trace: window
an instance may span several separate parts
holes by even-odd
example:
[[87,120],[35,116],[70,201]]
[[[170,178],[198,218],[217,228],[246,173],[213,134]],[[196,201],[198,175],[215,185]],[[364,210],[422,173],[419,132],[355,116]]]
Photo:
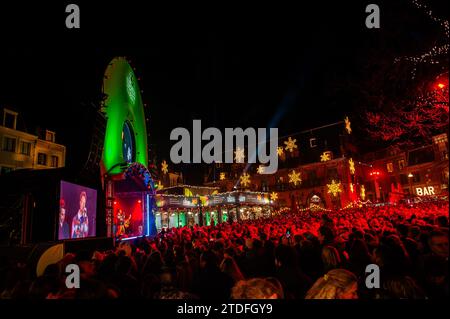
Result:
[[16,129],[17,117],[18,113],[5,109],[4,108],[3,126],[13,129]]
[[406,174],[401,174],[400,177],[400,181],[402,185],[405,185],[409,183],[408,178]]
[[338,172],[337,168],[329,168],[327,171],[327,176],[329,180],[333,180],[331,179],[337,180],[339,179]]
[[43,153],[38,153],[38,164],[41,165],[47,165],[47,154]]
[[22,141],[20,143],[20,153],[26,155],[28,155],[29,157],[31,148],[31,143]]
[[3,150],[6,151],[11,152],[15,152],[16,146],[16,139],[14,138],[8,137],[4,137],[3,146]]
[[57,168],[58,167],[58,163],[59,159],[58,156],[53,156],[55,155],[51,156],[51,167]]
[[398,162],[399,170],[403,170],[405,167],[405,160],[401,159],[403,160],[399,160]]
[[46,134],[45,139],[46,141],[55,142],[55,133],[51,131],[46,130]]
[[394,163],[391,162],[387,163],[387,171],[390,173],[392,173],[394,170],[393,164]]
[[420,183],[421,181],[421,177],[419,172],[413,172],[413,183]]

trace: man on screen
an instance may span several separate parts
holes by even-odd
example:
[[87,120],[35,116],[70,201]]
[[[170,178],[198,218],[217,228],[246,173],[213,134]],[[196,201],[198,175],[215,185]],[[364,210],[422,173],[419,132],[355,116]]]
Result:
[[70,236],[70,231],[68,223],[65,220],[66,213],[65,208],[65,204],[64,199],[61,199],[60,203],[59,220],[59,233],[58,238],[59,240],[64,239],[68,239]]
[[82,191],[80,194],[80,207],[77,214],[73,217],[72,224],[72,238],[81,238],[88,237],[88,218],[86,206],[87,196],[86,192]]

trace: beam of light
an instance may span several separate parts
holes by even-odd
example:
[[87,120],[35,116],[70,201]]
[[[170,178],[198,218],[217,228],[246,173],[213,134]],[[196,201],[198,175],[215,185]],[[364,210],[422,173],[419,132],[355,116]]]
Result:
[[[280,121],[286,113],[291,106],[295,103],[297,96],[297,91],[294,89],[290,89],[276,109],[275,113],[266,128],[266,130],[272,128],[277,127]],[[246,166],[241,175],[241,176],[246,173],[256,159],[257,154],[260,142],[259,144],[258,142],[255,153],[249,154],[248,158],[248,162]],[[235,189],[240,182],[240,176],[239,176],[233,188]],[[265,144],[269,141],[266,139]],[[270,135],[265,136],[270,138]]]

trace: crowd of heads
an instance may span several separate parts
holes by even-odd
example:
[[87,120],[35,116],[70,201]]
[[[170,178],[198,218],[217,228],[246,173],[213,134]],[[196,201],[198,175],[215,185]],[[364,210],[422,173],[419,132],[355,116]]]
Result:
[[[92,299],[105,298],[180,299],[406,299],[433,299],[448,298],[448,201],[422,204],[354,208],[329,212],[284,212],[268,218],[207,226],[180,227],[163,230],[155,238],[141,238],[120,243],[111,251],[80,252],[66,255],[57,263],[49,265],[42,276],[35,278],[30,265],[22,261],[7,260],[1,264],[0,298],[27,299],[59,298]],[[67,289],[65,283],[65,266],[71,263],[79,264],[81,272],[80,289]],[[373,264],[379,267],[380,285],[377,289],[366,286],[367,266]]]

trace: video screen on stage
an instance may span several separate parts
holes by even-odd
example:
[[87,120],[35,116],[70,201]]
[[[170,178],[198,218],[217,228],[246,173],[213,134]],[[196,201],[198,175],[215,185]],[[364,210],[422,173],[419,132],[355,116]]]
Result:
[[58,240],[69,239],[76,239],[96,236],[96,219],[97,191],[94,189],[64,181],[61,181],[60,188],[60,200],[58,220]]

